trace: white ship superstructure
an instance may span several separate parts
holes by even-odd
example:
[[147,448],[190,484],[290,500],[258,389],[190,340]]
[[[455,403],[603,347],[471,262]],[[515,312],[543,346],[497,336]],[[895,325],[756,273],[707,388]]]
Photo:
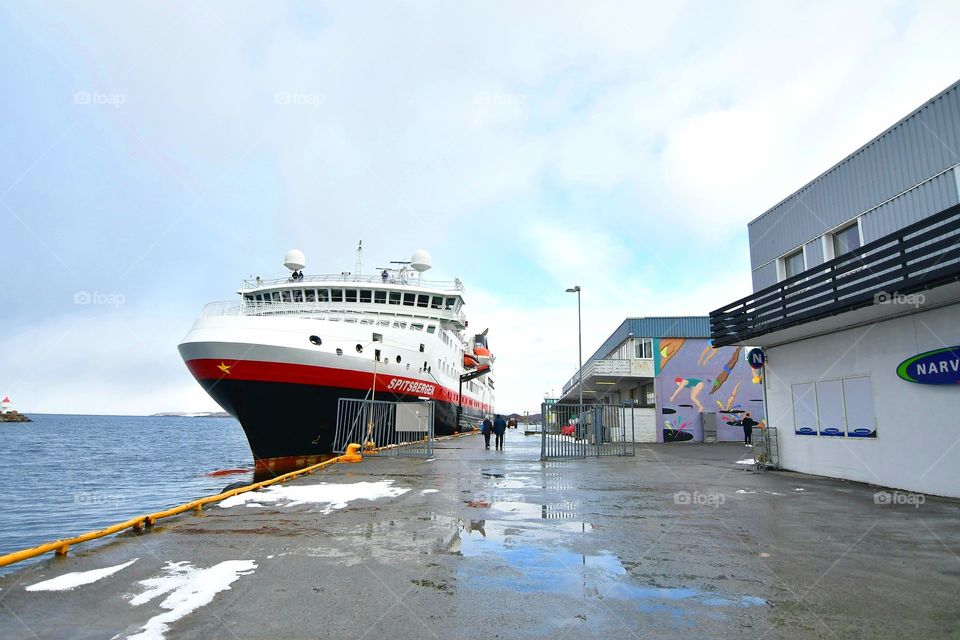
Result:
[[489,373],[461,384],[462,375],[490,363],[485,332],[476,336],[467,334],[462,283],[426,280],[422,273],[430,268],[430,255],[419,250],[409,263],[394,263],[392,268],[378,268],[376,275],[367,276],[346,272],[329,275],[303,275],[303,254],[295,250],[288,253],[284,264],[292,271],[290,277],[266,280],[259,278],[243,282],[239,301],[208,304],[178,349],[192,374],[215,400],[242,423],[259,466],[275,470],[309,463],[329,454],[334,432],[337,400],[342,397],[411,400],[429,398],[435,401],[436,434],[452,433],[459,427],[457,407],[462,405],[461,423],[493,412],[494,382]]

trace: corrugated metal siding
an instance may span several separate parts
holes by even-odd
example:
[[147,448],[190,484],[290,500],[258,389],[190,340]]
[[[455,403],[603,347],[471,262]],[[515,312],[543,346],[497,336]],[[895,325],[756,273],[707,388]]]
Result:
[[777,275],[776,263],[772,262],[757,269],[752,272],[752,282],[754,291],[758,291],[772,285],[776,284],[778,280]]
[[611,335],[603,344],[583,365],[593,360],[604,358],[632,333],[636,338],[647,337],[664,337],[711,338],[709,316],[687,316],[678,317],[627,318]]
[[[958,82],[807,185],[748,224],[751,252],[751,264],[754,269],[937,174],[960,161],[960,82]],[[940,207],[927,209],[928,214],[957,203],[955,187],[952,201],[942,202]],[[878,229],[880,236],[897,229],[884,227]],[[896,216],[891,213],[890,222],[895,222]]]
[[874,209],[860,219],[865,244],[900,229],[923,218],[948,208],[959,202],[957,186],[956,170],[943,174],[919,187]]
[[808,269],[823,263],[824,261],[822,241],[820,237],[806,244],[804,248],[805,256],[805,264]]

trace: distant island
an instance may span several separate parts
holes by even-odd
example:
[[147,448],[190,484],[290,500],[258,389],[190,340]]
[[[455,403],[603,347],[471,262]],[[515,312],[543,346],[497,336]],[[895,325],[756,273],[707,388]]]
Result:
[[26,415],[22,414],[15,410],[11,410],[7,412],[0,414],[0,422],[31,422],[32,420]]
[[149,417],[191,417],[228,418],[232,417],[229,413],[221,411],[219,412],[164,412],[151,414]]

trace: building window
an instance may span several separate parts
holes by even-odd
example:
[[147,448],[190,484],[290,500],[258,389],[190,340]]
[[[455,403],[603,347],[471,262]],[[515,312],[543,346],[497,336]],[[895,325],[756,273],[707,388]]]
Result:
[[804,271],[805,267],[804,257],[802,248],[782,258],[783,266],[784,279],[792,277]]
[[868,376],[855,377],[795,384],[791,386],[793,405],[795,435],[800,436],[812,436],[858,438],[877,438],[877,432],[871,380]]
[[831,241],[833,252],[833,258],[839,257],[861,247],[859,228],[858,222],[854,223],[834,232],[831,236]]
[[640,338],[635,341],[635,357],[638,358],[649,359],[653,357],[653,342],[651,338]]

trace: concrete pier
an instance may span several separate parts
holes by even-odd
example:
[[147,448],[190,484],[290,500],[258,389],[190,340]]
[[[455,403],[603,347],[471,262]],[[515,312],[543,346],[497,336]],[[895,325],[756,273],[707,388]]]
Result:
[[[434,460],[370,458],[290,482],[287,488],[389,481],[393,496],[350,500],[345,507],[286,498],[222,508],[217,506],[162,522],[154,530],[75,548],[66,557],[48,559],[0,578],[0,638],[165,638],[709,638],[958,637],[960,622],[956,593],[960,578],[960,503],[954,500],[879,496],[874,487],[790,473],[757,473],[737,461],[750,455],[742,444],[641,446],[635,458],[539,462],[539,438],[510,430],[503,453],[483,450],[482,438],[466,437],[437,444]],[[26,587],[66,574],[125,565],[113,574],[67,591],[26,591]]]

